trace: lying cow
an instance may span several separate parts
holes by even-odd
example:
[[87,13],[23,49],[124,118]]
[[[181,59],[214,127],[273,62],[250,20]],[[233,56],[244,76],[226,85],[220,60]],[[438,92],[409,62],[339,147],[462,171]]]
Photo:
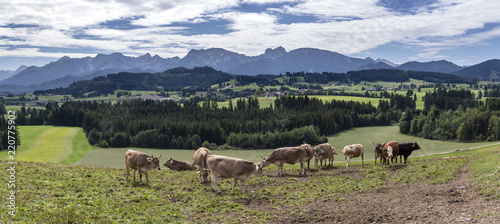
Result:
[[411,155],[414,150],[416,150],[420,149],[419,144],[418,146],[417,142],[413,143],[406,142],[397,143],[399,144],[399,150],[400,162],[402,162],[402,158],[404,155],[404,164],[408,163],[407,162],[407,158]]
[[386,143],[382,150],[383,162],[384,166],[387,164],[389,164],[389,158],[391,161],[391,165],[394,166],[393,163],[395,158],[397,161],[397,157],[399,153],[399,145],[396,141],[392,141]]
[[206,159],[211,153],[210,149],[203,147],[201,147],[194,153],[193,158],[193,163],[196,165],[197,171],[200,175],[200,182],[208,182],[209,169],[208,168]]
[[386,143],[374,143],[374,150],[375,162],[375,166],[377,163],[377,159],[381,160],[379,162],[381,165],[382,163],[383,158],[382,153],[383,147],[384,147]]
[[347,167],[348,167],[350,162],[350,158],[355,158],[361,156],[362,161],[362,165],[364,165],[364,149],[363,145],[359,144],[355,144],[351,145],[346,145],[342,151],[347,162],[346,168]]
[[232,157],[221,156],[217,155],[208,155],[207,160],[207,164],[211,174],[212,186],[212,190],[216,185],[217,192],[221,193],[220,189],[217,182],[218,176],[222,178],[233,178],[232,191],[234,194],[234,189],[236,184],[239,179],[240,183],[240,187],[242,192],[244,192],[243,186],[243,182],[247,179],[252,175],[261,176],[263,172],[262,165],[241,159]]
[[163,165],[174,171],[194,170],[196,170],[196,168],[193,164],[186,161],[178,161],[173,159],[173,157],[170,157],[170,159],[166,161]]
[[291,164],[300,163],[301,167],[299,174],[306,175],[306,171],[304,165],[304,163],[308,157],[310,157],[312,153],[311,146],[308,144],[304,144],[297,147],[288,147],[278,148],[273,151],[269,156],[262,158],[262,167],[265,167],[274,164],[278,166],[278,175],[284,175],[284,171],[283,166],[285,164]]
[[317,168],[317,164],[319,160],[320,162],[320,167],[322,167],[323,161],[324,159],[325,161],[325,166],[327,165],[326,163],[326,159],[330,160],[329,161],[328,166],[333,166],[334,156],[334,155],[338,154],[335,151],[335,147],[332,146],[328,143],[325,143],[318,145],[313,149],[315,160],[315,162],[314,167]]
[[129,168],[134,170],[134,183],[135,181],[136,171],[140,171],[139,172],[140,183],[142,183],[142,174],[145,174],[147,182],[149,185],[148,171],[154,169],[161,170],[159,163],[159,158],[162,156],[150,156],[142,152],[129,149],[125,155],[126,175],[126,179],[128,182],[129,172]]

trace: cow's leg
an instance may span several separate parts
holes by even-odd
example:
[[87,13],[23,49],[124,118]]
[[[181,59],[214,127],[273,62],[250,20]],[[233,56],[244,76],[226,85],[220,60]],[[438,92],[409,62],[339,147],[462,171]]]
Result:
[[301,168],[299,172],[299,175],[305,175],[305,166],[304,162],[300,162]]
[[240,180],[240,187],[243,194],[244,192],[243,184],[244,180]]
[[407,160],[408,156],[405,155],[404,158],[404,164],[407,164]]
[[148,172],[145,172],[145,175],[146,179],[148,185],[149,183]]
[[[234,193],[234,189],[236,184],[238,180],[237,181],[237,177],[234,177],[233,180],[232,189],[232,193]],[[240,182],[241,184],[241,181]]]
[[350,157],[348,156],[346,156],[346,160],[347,162],[346,167],[349,167]]
[[140,171],[138,171],[140,180],[141,185],[142,183],[142,172]]
[[126,166],[126,181],[128,181],[129,173],[129,168],[130,167]]
[[134,169],[134,183],[136,180],[136,171],[138,171]]
[[[217,176],[216,174],[212,174],[212,179],[211,177],[212,181],[212,189],[217,191],[218,193],[222,193],[221,192],[218,186],[217,180]],[[215,190],[214,188],[214,184],[216,188]]]

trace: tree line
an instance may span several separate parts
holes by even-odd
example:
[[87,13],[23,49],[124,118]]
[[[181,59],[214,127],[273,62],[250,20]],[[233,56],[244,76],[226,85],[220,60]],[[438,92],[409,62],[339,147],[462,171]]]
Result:
[[447,90],[438,88],[435,92],[425,94],[425,110],[412,110],[408,109],[402,114],[399,124],[399,129],[401,133],[431,139],[469,141],[481,141],[486,140],[493,141],[500,140],[500,99],[489,98],[484,102],[476,99],[473,93],[469,90]]
[[324,102],[316,98],[310,98],[306,96],[287,96],[276,98],[274,106],[261,109],[257,98],[239,99],[235,105],[231,104],[227,107],[220,107],[212,101],[199,105],[197,101],[187,101],[183,104],[171,101],[135,100],[116,103],[103,103],[84,101],[69,101],[60,106],[56,103],[48,103],[45,110],[28,109],[22,108],[18,115],[16,122],[21,125],[41,125],[72,126],[82,127],[88,138],[90,144],[105,147],[141,147],[194,149],[204,144],[225,145],[247,148],[262,148],[301,144],[307,142],[312,144],[324,141],[322,136],[334,134],[353,127],[380,125],[388,125],[399,120],[400,110],[394,110],[395,104],[387,100],[381,100],[377,108],[369,103],[333,100]]

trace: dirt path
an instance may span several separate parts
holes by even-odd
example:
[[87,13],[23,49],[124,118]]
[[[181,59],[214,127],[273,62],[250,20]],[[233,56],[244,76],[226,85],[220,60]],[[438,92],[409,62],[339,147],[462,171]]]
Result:
[[[343,196],[343,200],[316,201],[306,206],[306,215],[294,216],[292,210],[283,214],[276,214],[278,223],[354,223],[358,224],[365,223],[487,223],[491,224],[500,223],[500,201],[491,201],[477,194],[479,189],[470,180],[470,163],[460,169],[459,174],[455,179],[446,184],[414,184],[392,183],[381,189],[372,191]],[[316,175],[312,171],[309,175]],[[351,175],[346,172],[342,175]],[[258,206],[258,202],[253,206]]]

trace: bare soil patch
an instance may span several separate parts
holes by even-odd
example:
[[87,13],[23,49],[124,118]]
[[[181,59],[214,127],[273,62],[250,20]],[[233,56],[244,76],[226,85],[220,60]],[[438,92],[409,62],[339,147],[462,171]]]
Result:
[[[460,169],[458,176],[447,184],[437,184],[415,183],[409,184],[392,182],[381,188],[368,191],[355,192],[347,195],[341,195],[336,199],[319,199],[299,208],[292,206],[288,207],[283,206],[278,210],[270,209],[273,205],[270,201],[257,198],[245,199],[245,201],[239,201],[243,206],[253,210],[271,213],[274,219],[269,222],[277,223],[408,223],[500,223],[500,202],[479,195],[479,189],[470,179],[469,164]],[[332,175],[341,175],[355,178],[359,178],[359,173],[356,167],[336,167],[331,169]],[[324,175],[324,173],[314,172],[308,172],[307,176]],[[277,172],[265,173],[274,178],[284,178],[276,176]],[[298,181],[307,181],[307,178],[297,178]]]

